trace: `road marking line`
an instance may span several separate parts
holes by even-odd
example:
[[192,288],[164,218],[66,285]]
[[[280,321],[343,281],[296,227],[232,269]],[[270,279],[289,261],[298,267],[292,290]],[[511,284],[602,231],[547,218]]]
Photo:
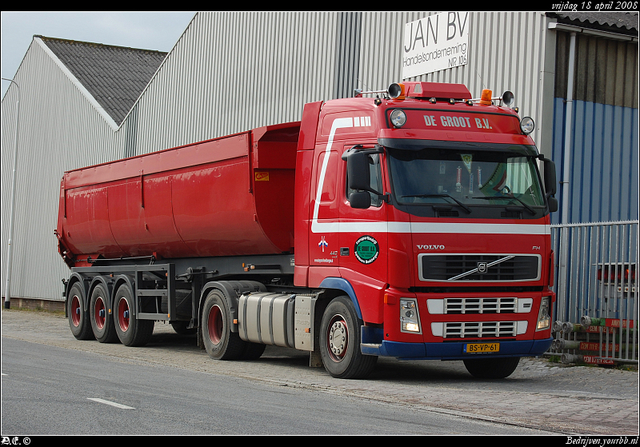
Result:
[[86,398],[89,400],[108,405],[113,406],[117,408],[124,409],[135,409],[135,408],[121,404],[98,398]]

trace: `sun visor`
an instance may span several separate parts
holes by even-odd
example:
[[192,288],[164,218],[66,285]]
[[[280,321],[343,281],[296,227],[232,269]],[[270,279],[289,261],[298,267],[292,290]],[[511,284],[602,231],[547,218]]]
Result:
[[525,156],[537,156],[536,146],[528,145],[500,144],[492,143],[434,140],[394,138],[378,138],[378,143],[386,148],[413,151],[419,151],[425,149],[472,150],[498,152],[518,152]]

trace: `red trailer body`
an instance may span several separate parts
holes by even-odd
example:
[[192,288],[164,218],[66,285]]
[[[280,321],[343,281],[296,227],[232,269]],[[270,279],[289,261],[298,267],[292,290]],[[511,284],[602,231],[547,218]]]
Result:
[[299,123],[292,123],[260,128],[247,132],[67,172],[62,180],[58,226],[57,233],[67,262],[74,266],[82,265],[87,259],[153,256],[157,259],[255,254],[274,254],[293,251],[294,174]]
[[[463,360],[471,373],[479,377],[506,377],[516,368],[519,357],[543,354],[551,343],[553,261],[548,214],[556,209],[554,164],[539,154],[530,136],[530,119],[521,119],[511,107],[495,105],[490,93],[475,101],[463,85],[417,82],[391,86],[389,97],[343,99],[306,104],[301,122],[269,126],[221,138],[67,172],[62,180],[57,234],[60,252],[73,272],[65,286],[70,326],[77,338],[93,336],[104,342],[118,336],[125,345],[144,344],[151,334],[153,320],[169,320],[176,328],[197,330],[199,340],[212,358],[255,358],[267,343],[306,350],[335,377],[363,377],[372,369],[378,355],[417,359]],[[544,177],[539,174],[538,163],[544,165]],[[500,101],[509,102],[513,95],[507,94]]]

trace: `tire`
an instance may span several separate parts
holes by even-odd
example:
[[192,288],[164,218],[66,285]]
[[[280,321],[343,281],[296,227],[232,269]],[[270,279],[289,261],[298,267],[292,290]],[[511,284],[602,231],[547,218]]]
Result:
[[108,306],[109,300],[109,296],[106,287],[102,284],[98,284],[93,290],[90,301],[89,312],[90,321],[93,334],[98,341],[102,343],[112,343],[118,341],[113,322],[113,316]]
[[261,357],[264,352],[267,346],[264,344],[249,342],[244,342],[245,346],[245,352],[241,355],[240,359],[245,360],[256,360]]
[[87,310],[85,305],[84,292],[82,285],[76,281],[72,286],[69,292],[66,305],[69,325],[72,333],[77,340],[89,340],[94,338]]
[[360,350],[361,335],[360,330],[361,323],[357,317],[354,305],[347,296],[339,296],[329,303],[323,314],[320,327],[319,345],[321,357],[325,368],[330,375],[337,378],[351,379],[364,378],[370,374],[375,367],[377,360],[376,356],[363,355]]
[[517,368],[519,361],[519,357],[512,357],[510,358],[495,358],[473,359],[468,359],[464,360],[464,364],[469,373],[476,378],[487,379],[500,379],[505,378],[512,374]]
[[174,321],[170,323],[175,332],[179,335],[183,335],[187,336],[196,334],[197,330],[195,328],[187,329],[188,324],[190,323],[187,321]]
[[130,287],[126,284],[121,284],[115,293],[113,301],[114,325],[117,336],[121,343],[127,346],[143,346],[148,343],[153,333],[154,324],[154,320],[142,320],[136,319],[134,315],[130,315],[133,308],[133,293]]
[[208,294],[204,302],[202,316],[201,333],[203,342],[208,355],[213,359],[220,360],[232,360],[241,359],[245,353],[247,345],[244,341],[240,339],[239,334],[231,331],[232,319],[228,302],[224,295],[218,290],[212,290]]

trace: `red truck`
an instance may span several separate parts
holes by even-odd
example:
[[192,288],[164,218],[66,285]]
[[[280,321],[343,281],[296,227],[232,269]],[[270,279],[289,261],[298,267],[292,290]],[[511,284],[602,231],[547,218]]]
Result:
[[357,92],[356,97],[305,104],[301,122],[273,125],[219,138],[66,172],[61,182],[57,228],[58,250],[72,271],[64,281],[67,314],[74,337],[139,346],[149,341],[155,321],[169,321],[177,332],[196,332],[198,342],[213,359],[256,359],[269,344],[310,351],[310,363],[323,365],[333,377],[363,378],[372,371],[379,355],[402,359],[461,360],[475,377],[502,378],[514,372],[520,357],[542,355],[552,343],[551,324],[555,296],[552,290],[554,261],[550,243],[550,212],[556,211],[554,163],[540,155],[531,137],[532,119],[518,117],[510,91],[495,99],[487,89],[475,100],[464,85],[406,81],[379,92]]

